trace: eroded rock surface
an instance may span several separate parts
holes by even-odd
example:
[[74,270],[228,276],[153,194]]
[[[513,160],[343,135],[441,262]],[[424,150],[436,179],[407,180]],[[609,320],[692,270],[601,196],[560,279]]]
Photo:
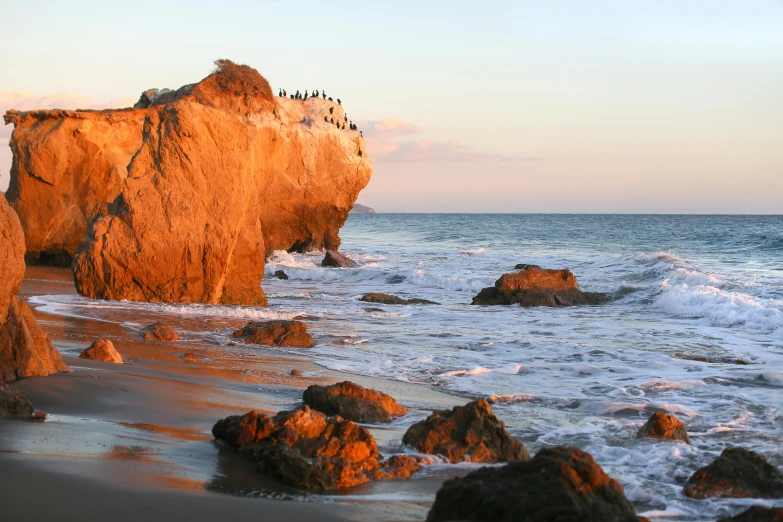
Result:
[[271,417],[254,411],[241,416],[231,416],[217,422],[212,430],[213,436],[238,450],[241,454],[255,463],[258,471],[272,476],[290,485],[320,491],[351,487],[365,483],[373,479],[402,478],[410,475],[418,466],[418,460],[404,456],[381,463],[376,442],[368,430],[340,417],[329,417],[305,405],[292,411],[282,411]]
[[513,437],[506,431],[504,423],[495,416],[488,402],[479,399],[464,406],[457,406],[450,410],[435,411],[426,419],[411,426],[403,436],[403,442],[425,453],[443,455],[452,463],[465,461],[491,463],[529,459],[529,455],[524,445]]
[[438,305],[439,303],[425,299],[415,298],[407,299],[394,295],[382,293],[369,293],[362,296],[359,300],[366,302],[395,305],[420,304]]
[[638,430],[636,438],[652,438],[674,440],[682,441],[690,445],[689,436],[683,423],[670,414],[659,412],[655,412],[642,427]]
[[80,354],[79,358],[118,364],[123,364],[122,356],[116,351],[111,340],[104,338],[100,338],[95,341],[86,349]]
[[292,320],[275,320],[273,321],[250,322],[241,329],[234,332],[233,337],[241,340],[247,344],[255,344],[273,346],[300,347],[307,348],[312,347],[312,337],[307,331],[306,324],[300,321]]
[[364,423],[388,422],[394,417],[406,414],[409,410],[402,406],[392,397],[381,392],[363,387],[350,381],[345,381],[330,386],[312,385],[307,388],[303,395],[303,401],[309,406],[328,415],[338,415],[348,420]]
[[600,293],[582,292],[574,275],[568,270],[556,270],[542,269],[534,265],[521,265],[527,267],[516,273],[503,274],[496,282],[494,286],[482,289],[472,300],[472,304],[483,305],[505,305],[518,304],[524,307],[537,306],[545,306],[549,307],[594,304],[599,304],[607,300],[607,295]]
[[769,508],[761,506],[753,506],[748,509],[734,516],[734,517],[721,519],[717,522],[783,522],[783,507],[777,507]]
[[261,305],[267,303],[260,287],[266,252],[277,250],[302,251],[339,248],[339,231],[360,190],[368,183],[372,167],[359,131],[341,129],[322,120],[332,106],[337,121],[345,120],[343,107],[321,99],[295,100],[274,97],[267,81],[254,70],[222,61],[218,71],[197,84],[169,93],[148,93],[134,109],[95,111],[44,110],[6,113],[5,120],[15,126],[10,143],[13,154],[9,198],[21,217],[31,255],[73,256],[77,291],[92,298]]
[[327,250],[324,258],[321,264],[324,267],[342,267],[346,268],[355,267],[356,263],[348,257],[342,254],[335,250]]
[[0,418],[6,418],[29,417],[34,413],[34,407],[22,394],[15,389],[0,381]]
[[689,478],[684,487],[683,491],[685,495],[694,498],[702,499],[710,497],[753,498],[783,498],[783,473],[767,461],[763,456],[751,451],[741,448],[726,448],[718,458],[708,465],[698,470]]
[[171,326],[159,322],[147,326],[140,330],[140,332],[144,340],[176,341],[180,338],[178,334]]
[[499,522],[546,521],[571,522],[637,522],[637,517],[621,486],[604,472],[589,454],[577,449],[562,447],[541,449],[531,460],[510,463],[502,467],[485,467],[472,472],[464,477],[447,480],[438,492],[427,518],[427,522],[464,521]]

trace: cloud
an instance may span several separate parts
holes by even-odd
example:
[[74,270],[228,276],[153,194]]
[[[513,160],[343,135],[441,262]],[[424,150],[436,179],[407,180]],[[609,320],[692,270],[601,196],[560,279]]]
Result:
[[364,121],[358,122],[358,126],[363,131],[369,155],[374,160],[380,162],[442,162],[446,161],[463,162],[488,160],[505,161],[532,161],[540,158],[503,155],[478,151],[457,141],[403,140],[398,139],[422,133],[422,127],[396,118],[387,118],[382,120]]
[[[89,97],[63,92],[59,92],[49,95],[41,95],[20,90],[12,90],[10,91],[0,91],[0,115],[11,109],[23,111],[39,109],[96,109],[131,107],[137,98],[126,97],[103,102],[96,102]],[[0,126],[0,138],[10,137],[12,129],[11,125]]]

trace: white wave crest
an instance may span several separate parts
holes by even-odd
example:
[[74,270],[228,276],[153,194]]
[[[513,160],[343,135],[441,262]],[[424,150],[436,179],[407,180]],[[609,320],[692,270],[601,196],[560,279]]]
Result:
[[643,263],[654,264],[662,262],[671,262],[688,263],[688,261],[670,252],[661,252],[663,251],[650,254],[639,252],[633,256],[633,260],[639,263]]
[[473,255],[482,254],[486,252],[487,251],[483,248],[479,248],[475,249],[464,249],[459,251],[460,254]]

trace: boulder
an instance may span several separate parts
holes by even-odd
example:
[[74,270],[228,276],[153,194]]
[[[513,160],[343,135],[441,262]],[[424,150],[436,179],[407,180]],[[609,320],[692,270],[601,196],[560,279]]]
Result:
[[503,305],[518,304],[524,307],[539,306],[545,306],[549,307],[591,304],[599,304],[609,299],[605,294],[599,293],[582,292],[574,275],[568,269],[558,270],[542,269],[534,265],[522,265],[526,267],[519,272],[504,274],[496,281],[495,286],[482,289],[472,300],[472,304],[481,305]]
[[289,372],[289,374],[290,376],[295,378],[298,377],[302,377],[302,373],[301,370],[295,369],[294,369]]
[[321,264],[324,267],[343,267],[348,268],[357,266],[355,262],[346,256],[340,253],[335,250],[327,250],[324,258]]
[[307,328],[304,322],[293,320],[274,320],[272,321],[250,322],[241,329],[234,332],[233,337],[241,340],[247,344],[255,344],[273,346],[298,347],[307,348],[312,347],[312,336],[307,332]]
[[140,332],[144,340],[176,341],[180,338],[177,332],[170,326],[160,322],[145,326]]
[[338,415],[348,420],[365,423],[389,422],[396,416],[407,414],[408,409],[398,404],[396,400],[390,396],[381,392],[363,387],[350,381],[345,381],[330,386],[312,385],[307,388],[303,395],[303,401],[312,408],[328,415]]
[[212,429],[213,436],[239,451],[241,455],[256,463],[257,471],[270,475],[290,485],[318,491],[324,491],[355,486],[377,479],[394,478],[408,476],[417,468],[415,459],[407,460],[391,459],[383,464],[379,462],[380,455],[375,441],[368,430],[340,417],[329,417],[304,405],[292,411],[282,411],[272,417],[252,411],[242,416],[231,416],[217,422]]
[[721,519],[717,522],[783,522],[783,507],[773,507],[771,508],[755,505],[733,517]]
[[200,362],[200,358],[192,352],[188,352],[184,354],[183,353],[182,357],[184,361],[192,363],[196,363]]
[[0,418],[30,417],[34,412],[34,407],[23,395],[0,380]]
[[282,280],[288,280],[289,278],[286,273],[282,270],[276,270],[274,274],[275,277]]
[[637,432],[636,438],[652,438],[673,440],[680,441],[690,444],[690,439],[683,423],[670,414],[659,412],[655,412],[641,428]]
[[684,487],[683,491],[686,496],[699,499],[711,497],[736,498],[783,498],[783,473],[759,454],[742,448],[726,448],[718,458],[708,465],[699,469],[689,478]]
[[484,467],[470,473],[464,477],[447,480],[439,490],[427,517],[427,522],[458,521],[505,522],[555,521],[562,522],[637,522],[637,517],[620,484],[607,475],[588,453],[572,448],[556,447],[542,449],[530,460],[510,463],[502,467]]
[[[220,60],[216,71],[200,82],[175,91],[146,92],[135,109],[91,111],[49,110],[7,111],[5,121],[15,126],[10,142],[13,159],[8,197],[19,214],[31,257],[74,258],[74,275],[78,292],[91,298],[263,305],[266,301],[261,288],[265,255],[279,249],[299,252],[339,248],[339,232],[359,192],[369,182],[372,166],[359,131],[344,131],[322,121],[332,104],[323,99],[294,100],[274,97],[267,81],[254,69]],[[344,119],[343,106],[335,106],[335,119]]]
[[417,298],[405,299],[395,295],[380,293],[368,293],[359,298],[360,301],[394,305],[422,304],[439,305],[440,303],[424,299]]
[[512,437],[506,430],[504,423],[495,416],[488,402],[484,400],[472,401],[464,406],[457,406],[450,410],[435,411],[426,419],[411,426],[403,436],[403,442],[424,453],[443,455],[452,463],[467,461],[473,462],[492,463],[530,459],[524,444]]
[[123,360],[121,356],[116,350],[110,340],[106,338],[100,338],[95,341],[86,349],[80,354],[79,358],[118,364],[123,364]]
[[59,352],[52,344],[48,337],[40,328],[26,302],[15,296],[20,289],[25,270],[24,258],[25,250],[24,236],[17,216],[0,192],[0,381],[13,381],[20,378],[34,376],[42,376],[69,370],[63,362]]

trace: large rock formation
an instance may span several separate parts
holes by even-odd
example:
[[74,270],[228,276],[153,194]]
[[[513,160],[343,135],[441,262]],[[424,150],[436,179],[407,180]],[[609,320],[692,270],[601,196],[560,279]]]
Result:
[[393,397],[378,391],[366,388],[349,381],[344,381],[330,386],[312,385],[307,388],[303,394],[303,401],[312,408],[328,415],[338,415],[348,420],[365,423],[389,422],[396,416],[407,414],[408,409],[397,402]]
[[[368,183],[372,168],[359,131],[343,130],[323,118],[328,114],[338,122],[345,118],[342,106],[322,99],[296,100],[274,97],[267,81],[251,68],[221,61],[218,70],[197,84],[157,96],[148,96],[134,109],[99,111],[9,111],[4,118],[16,126],[10,143],[14,156],[9,194],[22,219],[32,255],[49,252],[74,253],[74,272],[78,291],[88,297],[156,301],[264,304],[266,299],[260,288],[265,253],[280,249],[301,251],[339,248],[338,232],[361,189]],[[85,235],[77,253],[77,242]]]
[[43,376],[69,369],[62,361],[59,351],[54,348],[48,337],[41,329],[25,301],[15,297],[21,286],[25,270],[24,261],[25,245],[19,219],[0,193],[0,381],[10,381],[29,376]]
[[737,498],[783,498],[783,473],[769,462],[761,455],[743,448],[726,448],[717,459],[708,465],[697,470],[688,480],[682,490],[687,497],[702,499],[710,497]]
[[498,522],[535,521],[586,522],[635,522],[639,521],[630,502],[626,499],[622,486],[606,474],[588,453],[572,448],[557,447],[541,449],[532,460],[511,463],[502,467],[485,467],[472,472],[464,477],[447,480],[438,492],[426,522],[465,521]]
[[498,279],[493,287],[484,288],[472,299],[472,304],[487,305],[503,305],[518,304],[524,307],[537,306],[565,306],[589,304],[599,304],[607,300],[607,295],[600,293],[582,292],[574,275],[567,269],[559,270],[543,269],[534,265],[516,265],[523,268],[517,273],[508,273],[503,275]]

